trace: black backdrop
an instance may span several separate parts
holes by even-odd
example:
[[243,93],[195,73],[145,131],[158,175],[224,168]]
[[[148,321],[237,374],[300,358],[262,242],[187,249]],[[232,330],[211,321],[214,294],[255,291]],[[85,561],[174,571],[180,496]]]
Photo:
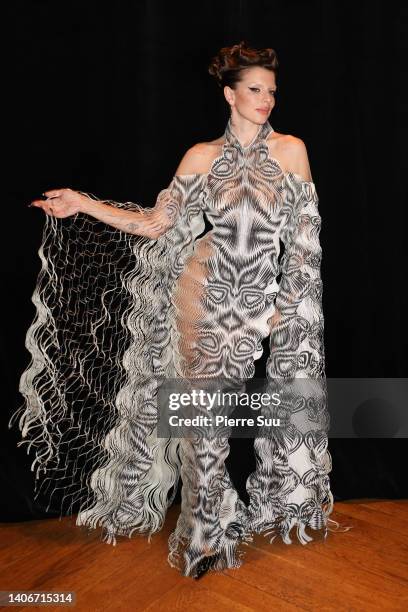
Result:
[[[7,420],[22,400],[18,390],[19,376],[30,360],[23,339],[35,313],[31,297],[40,267],[38,254],[45,212],[26,205],[48,188],[68,186],[120,201],[133,200],[151,207],[159,191],[168,185],[185,150],[196,142],[216,138],[223,133],[227,119],[226,102],[206,68],[213,54],[221,47],[245,40],[254,47],[272,46],[277,52],[280,65],[277,100],[270,121],[275,130],[300,136],[306,143],[323,221],[322,229],[325,335],[328,377],[407,377],[406,285],[407,181],[407,62],[408,18],[407,3],[270,0],[167,2],[163,0],[120,1],[106,5],[97,1],[69,2],[15,0],[8,9],[9,46],[3,74],[3,100],[8,104],[3,116],[6,197],[2,202],[2,257],[3,317],[1,351],[2,365],[2,496],[1,521],[43,516],[43,510],[32,502],[33,474],[28,470],[33,458],[17,447],[18,429],[7,430]],[[329,439],[333,463],[331,479],[335,500],[362,497],[406,498],[405,458],[406,444],[404,439]],[[232,440],[228,465],[239,489],[243,490],[247,474],[253,469],[252,440]],[[267,353],[257,367],[262,368]]]

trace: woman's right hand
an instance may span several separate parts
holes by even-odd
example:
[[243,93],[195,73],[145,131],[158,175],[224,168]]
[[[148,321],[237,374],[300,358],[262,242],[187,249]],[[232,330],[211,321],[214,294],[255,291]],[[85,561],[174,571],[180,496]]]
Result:
[[60,189],[49,190],[43,193],[48,198],[44,200],[33,200],[29,206],[33,206],[41,208],[49,215],[59,218],[65,218],[73,215],[79,212],[84,212],[85,205],[89,202],[89,198],[69,188],[62,188]]

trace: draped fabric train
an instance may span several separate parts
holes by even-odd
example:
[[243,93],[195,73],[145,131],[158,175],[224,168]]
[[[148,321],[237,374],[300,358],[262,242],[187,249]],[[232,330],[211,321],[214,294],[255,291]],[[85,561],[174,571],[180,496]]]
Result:
[[[157,229],[157,237],[150,239],[114,230],[81,213],[64,220],[47,217],[39,253],[42,265],[32,299],[37,312],[25,340],[32,360],[20,379],[20,391],[26,400],[10,420],[10,428],[17,419],[24,443],[35,450],[36,495],[46,494],[49,508],[58,508],[62,515],[77,512],[77,525],[102,529],[106,542],[116,544],[116,535],[152,534],[161,529],[182,477],[182,504],[177,524],[169,539],[169,563],[187,576],[196,575],[198,565],[214,554],[213,570],[241,566],[245,545],[258,533],[278,535],[289,545],[291,528],[296,526],[298,539],[304,544],[312,539],[304,529],[331,531],[333,503],[328,474],[332,468],[327,435],[329,425],[324,360],[320,232],[321,221],[315,185],[292,173],[283,173],[278,161],[270,157],[266,139],[273,129],[267,120],[247,147],[241,146],[228,121],[222,154],[214,161],[208,174],[175,175],[151,208],[106,200],[116,207],[143,212],[144,221]],[[262,341],[269,336],[270,351],[265,373],[271,392],[279,390],[284,400],[279,412],[286,425],[281,432],[266,432],[254,439],[257,467],[247,480],[248,508],[240,498],[224,464],[229,451],[228,435],[199,438],[160,438],[157,434],[158,411],[157,396],[161,379],[185,378],[245,380],[254,376],[254,361],[262,355]],[[213,227],[205,234],[204,214]],[[286,248],[280,259],[280,240]]]

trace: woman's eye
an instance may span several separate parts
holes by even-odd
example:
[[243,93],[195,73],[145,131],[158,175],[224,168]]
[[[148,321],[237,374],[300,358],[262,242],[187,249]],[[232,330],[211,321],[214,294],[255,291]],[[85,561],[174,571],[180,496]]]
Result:
[[[252,91],[260,92],[259,88],[253,87],[248,88]],[[270,90],[269,94],[270,92],[273,95],[275,95],[276,92],[274,90]]]

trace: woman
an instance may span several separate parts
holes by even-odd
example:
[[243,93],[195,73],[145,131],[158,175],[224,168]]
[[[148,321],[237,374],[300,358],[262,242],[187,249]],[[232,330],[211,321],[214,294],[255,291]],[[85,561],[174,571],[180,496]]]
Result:
[[[278,533],[288,545],[293,525],[303,545],[312,539],[305,528],[328,531],[333,504],[328,475],[332,467],[327,444],[328,422],[325,381],[318,200],[304,143],[296,137],[275,132],[268,121],[275,104],[277,61],[274,49],[254,50],[244,43],[220,50],[208,69],[222,88],[231,113],[223,137],[195,145],[186,152],[169,186],[161,191],[153,208],[107,201],[68,188],[45,191],[46,199],[31,202],[48,214],[40,255],[44,263],[33,298],[38,314],[28,333],[26,346],[32,354],[31,364],[21,377],[20,390],[26,400],[18,426],[36,448],[37,478],[42,470],[49,473],[43,480],[53,495],[62,491],[61,509],[68,500],[70,511],[79,503],[77,524],[92,528],[102,524],[108,542],[116,543],[115,535],[152,534],[161,529],[181,475],[183,484],[180,516],[169,541],[169,563],[185,575],[199,577],[205,570],[241,566],[242,544],[252,540],[252,533]],[[270,350],[266,370],[269,391],[280,391],[280,408],[263,407],[263,415],[278,416],[283,427],[261,429],[254,440],[257,468],[247,479],[248,506],[240,499],[226,468],[229,428],[213,429],[204,436],[159,436],[158,392],[163,378],[203,381],[239,384],[254,375],[254,361],[262,355],[262,341],[269,336]],[[206,234],[203,214],[213,226]],[[285,250],[280,257],[280,240]]]

